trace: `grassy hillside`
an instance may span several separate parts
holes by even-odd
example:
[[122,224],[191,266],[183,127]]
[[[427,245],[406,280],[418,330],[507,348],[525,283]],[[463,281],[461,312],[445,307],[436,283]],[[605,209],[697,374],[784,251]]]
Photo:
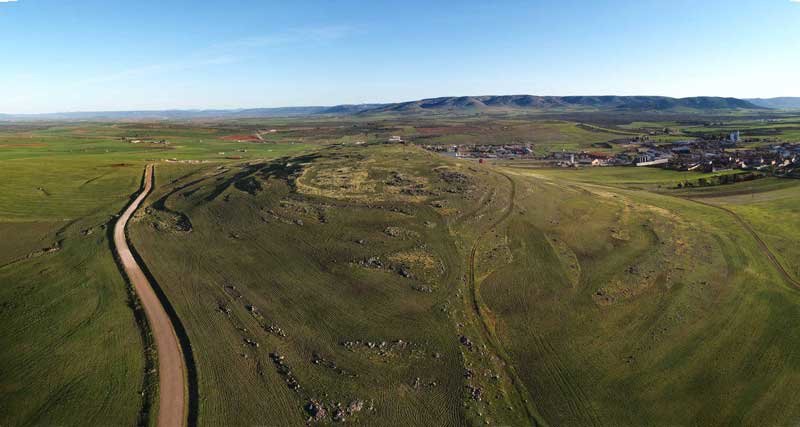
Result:
[[733,218],[710,207],[676,197],[595,184],[558,181],[515,170],[509,172],[526,191],[517,200],[517,207],[526,214],[511,219],[506,227],[509,262],[504,269],[491,270],[481,288],[487,305],[496,319],[498,332],[518,365],[529,367],[523,379],[536,393],[544,417],[554,424],[576,425],[699,424],[710,425],[750,424],[779,425],[794,422],[799,416],[786,396],[800,379],[800,371],[793,354],[800,335],[790,332],[798,318],[796,290],[780,276],[754,240]]
[[191,345],[190,421],[203,425],[292,425],[346,421],[364,425],[794,425],[800,418],[794,391],[800,384],[798,312],[798,182],[773,179],[694,189],[674,189],[677,182],[709,176],[644,168],[530,169],[458,161],[408,145],[379,144],[392,134],[434,143],[450,143],[453,138],[490,143],[538,138],[537,147],[587,147],[594,141],[620,137],[657,124],[642,121],[625,128],[562,121],[482,118],[429,121],[249,121],[217,123],[16,124],[0,132],[0,321],[0,398],[1,425],[126,425],[149,421],[156,392],[149,339],[109,249],[108,228],[139,185],[144,164],[155,163],[156,187],[131,223],[130,240],[177,315]]
[[748,223],[766,243],[782,264],[796,281],[800,281],[800,245],[797,244],[800,239],[798,224],[800,224],[800,180],[764,179],[748,183],[741,183],[703,192],[697,191],[687,192],[688,196],[696,197],[703,202],[722,207],[731,211]]
[[[112,125],[23,125],[0,126],[0,313],[0,425],[132,425],[147,421],[157,392],[150,358],[154,354],[135,303],[111,253],[109,232],[115,217],[139,188],[145,162],[163,158],[194,159],[215,158],[234,143],[217,139],[196,143],[210,134],[227,135],[225,130],[149,125],[124,126]],[[130,144],[117,139],[134,133],[168,137],[175,143],[168,148],[147,144]],[[262,147],[261,156],[300,150],[302,145],[269,144]],[[259,155],[252,151],[241,155]]]
[[[570,177],[516,169],[500,170],[454,163],[411,148],[374,146],[365,148],[330,148],[302,158],[191,171],[165,169],[160,174],[158,195],[134,228],[134,241],[185,323],[197,357],[201,423],[252,423],[278,418],[291,425],[312,416],[308,405],[320,403],[331,421],[340,403],[343,416],[365,424],[547,423],[553,425],[724,424],[782,424],[799,419],[789,393],[800,381],[792,350],[800,341],[790,328],[799,318],[797,291],[784,281],[749,234],[716,208],[652,190],[681,176],[641,169],[582,171]],[[348,413],[347,405],[363,400],[370,410]],[[191,232],[175,224],[191,222]],[[271,360],[278,353],[286,367]],[[228,395],[245,396],[229,402]]]
[[[483,197],[472,181],[456,167],[417,149],[374,147],[359,151],[335,147],[304,157],[221,168],[203,168],[187,175],[181,170],[157,170],[158,189],[147,212],[132,229],[132,239],[187,328],[195,352],[201,400],[197,416],[200,424],[254,424],[268,422],[295,425],[313,415],[308,406],[318,401],[328,413],[320,418],[332,421],[340,408],[343,416],[368,424],[400,425],[415,424],[457,425],[483,417],[517,424],[526,419],[503,404],[467,412],[463,405],[482,408],[482,402],[467,398],[464,387],[465,347],[459,340],[461,328],[452,320],[462,308],[458,300],[464,285],[464,249],[450,237],[449,224]],[[516,407],[522,403],[512,397],[499,399]],[[175,224],[191,223],[191,231]]]

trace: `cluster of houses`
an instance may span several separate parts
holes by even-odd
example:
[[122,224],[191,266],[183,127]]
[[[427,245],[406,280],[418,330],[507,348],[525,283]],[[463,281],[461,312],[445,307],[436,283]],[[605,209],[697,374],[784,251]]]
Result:
[[531,144],[481,145],[426,145],[422,147],[428,150],[456,157],[487,159],[503,159],[526,158],[535,158]]
[[673,156],[665,167],[677,170],[710,172],[733,169],[760,170],[769,168],[776,169],[794,169],[800,166],[800,144],[794,144],[788,143],[763,145],[756,148],[732,148],[706,143],[685,142],[673,144],[671,151]]
[[554,166],[567,167],[592,166],[619,166],[660,167],[673,170],[707,172],[713,172],[732,169],[759,170],[768,168],[779,169],[794,169],[800,167],[800,144],[787,143],[763,146],[749,149],[732,148],[720,143],[697,141],[686,141],[662,145],[645,144],[637,147],[631,147],[624,151],[615,154],[584,152],[572,153],[568,152],[552,153],[544,159],[552,161]]
[[654,167],[685,171],[711,172],[734,169],[755,170],[771,169],[776,172],[800,170],[800,143],[783,143],[765,144],[756,148],[741,148],[736,146],[742,136],[737,132],[733,132],[725,140],[713,141],[702,140],[684,141],[662,144],[640,141],[626,145],[622,151],[614,153],[605,151],[553,152],[543,156],[536,156],[531,144],[481,145],[428,145],[423,147],[428,150],[456,157],[480,159],[529,159],[541,162],[542,166],[559,167],[623,166]]

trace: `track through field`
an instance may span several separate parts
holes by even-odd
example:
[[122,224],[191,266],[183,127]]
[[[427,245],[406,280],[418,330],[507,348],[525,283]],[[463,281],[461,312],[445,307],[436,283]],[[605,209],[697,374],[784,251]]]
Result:
[[747,221],[734,211],[725,207],[705,202],[689,197],[685,197],[684,199],[706,206],[721,210],[727,213],[737,220],[740,224],[757,242],[762,252],[770,261],[776,269],[782,275],[786,282],[797,288],[800,288],[800,282],[792,277],[790,273],[786,270],[766,243],[757,233]]
[[486,342],[492,352],[500,361],[506,376],[510,381],[517,395],[525,410],[527,417],[533,426],[547,425],[532,406],[532,402],[527,391],[518,376],[513,366],[506,356],[505,350],[497,337],[493,334],[483,309],[481,308],[478,284],[476,278],[476,255],[483,237],[508,219],[513,212],[516,193],[516,182],[508,175],[498,172],[509,181],[511,188],[511,193],[509,197],[509,202],[503,214],[486,229],[476,240],[471,249],[469,263],[469,281],[471,305],[475,315],[478,319]]
[[159,397],[157,421],[157,427],[181,427],[186,425],[187,417],[186,392],[187,383],[186,367],[183,354],[174,326],[151,284],[142,269],[136,261],[128,244],[125,231],[130,218],[150,192],[153,185],[153,165],[148,165],[145,170],[143,188],[139,195],[126,209],[116,222],[113,232],[114,249],[125,274],[139,299],[144,310],[157,347],[158,361],[158,380]]

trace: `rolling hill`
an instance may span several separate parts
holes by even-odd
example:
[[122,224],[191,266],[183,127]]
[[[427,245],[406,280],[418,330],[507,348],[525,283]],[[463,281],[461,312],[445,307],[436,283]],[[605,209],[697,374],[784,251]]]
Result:
[[649,111],[714,110],[765,109],[742,99],[711,97],[674,98],[653,96],[572,96],[560,97],[552,96],[508,95],[506,96],[445,97],[390,104],[366,110],[361,114],[378,113],[413,113],[429,111],[460,110],[521,110],[580,109],[603,110]]
[[747,101],[752,103],[761,107],[776,109],[800,109],[800,97],[779,97],[777,98],[763,98],[747,99]]
[[[266,143],[233,140],[271,122],[177,123],[43,123],[0,126],[0,236],[0,359],[0,425],[154,425],[162,390],[154,357],[159,355],[137,297],[117,265],[109,240],[117,215],[140,186],[146,165],[156,168],[153,189],[127,226],[129,243],[176,320],[186,352],[187,425],[330,425],[343,421],[356,425],[521,425],[552,426],[798,425],[800,321],[800,181],[774,177],[726,185],[676,188],[678,183],[717,175],[633,167],[542,168],[526,161],[477,162],[436,154],[414,144],[384,144],[387,134],[431,136],[428,142],[446,143],[456,137],[479,143],[512,141],[528,134],[535,145],[571,150],[616,136],[607,129],[554,120],[473,118],[401,119],[325,120],[279,119]],[[170,145],[126,142],[132,136],[169,138]]]
[[500,96],[469,96],[432,98],[398,103],[378,104],[347,104],[332,106],[310,106],[238,109],[123,111],[70,112],[38,114],[0,114],[0,121],[87,120],[190,120],[319,116],[317,115],[338,116],[391,114],[401,115],[436,112],[469,113],[477,111],[493,112],[560,111],[683,112],[705,112],[747,110],[760,110],[770,108],[737,98],[706,97],[674,98],[654,96],[563,96],[504,95]]

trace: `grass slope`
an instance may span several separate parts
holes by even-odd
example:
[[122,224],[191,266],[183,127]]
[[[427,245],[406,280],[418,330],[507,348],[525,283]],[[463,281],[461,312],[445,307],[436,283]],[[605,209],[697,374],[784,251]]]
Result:
[[[584,147],[628,132],[561,121],[480,119],[431,122],[242,121],[219,124],[151,123],[13,124],[0,129],[0,342],[0,425],[128,425],[144,420],[154,396],[146,339],[141,337],[130,297],[110,252],[107,229],[139,184],[144,163],[156,163],[156,188],[130,225],[130,238],[182,323],[192,348],[196,403],[190,418],[202,425],[252,424],[299,425],[310,418],[329,423],[341,418],[366,425],[688,425],[792,425],[800,419],[795,390],[800,384],[798,291],[780,273],[742,221],[746,221],[789,273],[798,278],[798,183],[773,179],[706,188],[673,190],[675,183],[701,175],[637,168],[561,170],[501,168],[443,158],[411,146],[373,144],[392,134],[443,143],[461,134],[471,141],[501,142],[536,137],[542,146]],[[170,145],[126,143],[123,138],[169,139]],[[368,145],[313,145],[325,141],[368,141]]]
[[[200,402],[198,420],[203,424],[235,423],[244,424],[273,423],[295,425],[308,418],[307,404],[318,399],[325,407],[331,421],[340,402],[347,417],[368,424],[402,425],[413,424],[459,425],[465,423],[462,349],[451,313],[464,271],[464,261],[449,234],[447,221],[429,202],[433,199],[453,212],[468,201],[444,191],[448,184],[430,169],[445,164],[420,150],[377,148],[356,152],[351,149],[327,149],[314,156],[225,168],[204,168],[188,175],[168,169],[156,175],[158,186],[148,213],[131,230],[132,239],[186,326],[197,356]],[[176,214],[191,221],[191,233],[172,226]],[[348,405],[364,402],[361,410],[347,412]],[[280,354],[287,368],[275,362],[271,354]],[[407,159],[398,169],[396,158]]]
[[[90,124],[17,124],[0,126],[0,325],[0,425],[131,425],[148,422],[156,389],[147,356],[153,351],[136,320],[135,304],[113,258],[108,231],[117,213],[127,204],[131,195],[138,190],[145,162],[168,158],[221,160],[218,153],[242,146],[216,137],[233,133],[226,129],[211,129],[198,126]],[[263,144],[240,155],[265,157],[304,149],[301,144]],[[119,137],[136,135],[171,138],[173,145],[166,149],[150,144],[128,144]]]
[[[134,316],[126,284],[120,275],[110,250],[107,232],[112,213],[123,206],[129,194],[137,188],[139,171],[134,169],[112,169],[92,187],[80,185],[93,177],[94,170],[52,169],[37,178],[35,173],[15,175],[21,168],[3,161],[3,191],[0,200],[0,229],[3,239],[0,267],[0,339],[4,344],[0,350],[0,398],[4,409],[0,413],[0,425],[76,425],[79,421],[92,424],[135,424],[142,410],[145,367],[144,347]],[[48,187],[49,195],[36,190],[36,185]],[[105,193],[105,198],[98,198],[95,191]]]
[[792,424],[800,417],[788,395],[800,379],[800,369],[793,351],[800,339],[792,325],[799,321],[798,292],[783,280],[750,235],[733,218],[707,206],[666,195],[586,183],[557,181],[514,169],[519,185],[529,189],[516,202],[524,214],[508,222],[506,231],[512,261],[503,268],[490,272],[481,286],[488,306],[497,320],[499,332],[518,366],[527,366],[522,378],[538,398],[537,403],[548,422],[566,425],[682,425],[692,423],[708,425],[752,424],[773,425]]

